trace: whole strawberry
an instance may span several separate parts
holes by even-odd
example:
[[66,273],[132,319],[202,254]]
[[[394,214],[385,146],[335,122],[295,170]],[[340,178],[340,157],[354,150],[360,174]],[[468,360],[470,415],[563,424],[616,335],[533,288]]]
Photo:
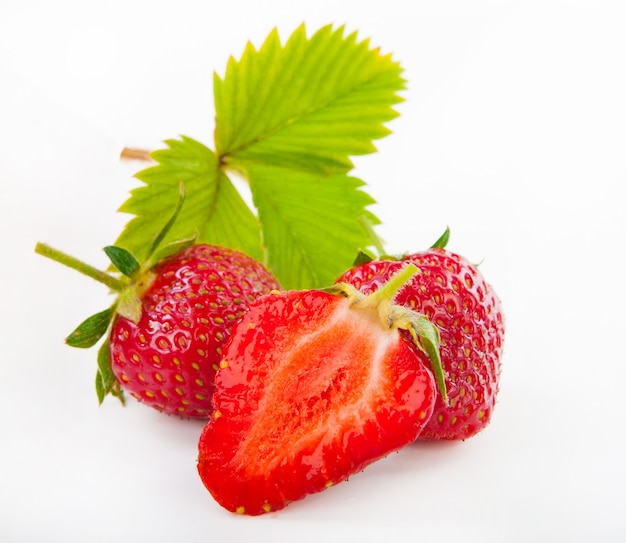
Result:
[[438,328],[441,342],[440,351],[448,398],[448,402],[439,394],[433,415],[418,438],[429,440],[464,440],[476,434],[489,424],[498,391],[505,326],[500,300],[476,266],[463,257],[442,248],[433,248],[397,259],[376,260],[356,266],[344,273],[336,282],[347,282],[366,294],[373,292],[409,261],[421,270],[396,296],[395,303],[408,307],[426,315]]
[[149,250],[146,262],[140,264],[131,253],[121,247],[109,246],[104,249],[120,276],[99,270],[44,244],[37,243],[36,252],[74,269],[103,283],[118,294],[113,306],[84,320],[65,340],[72,347],[89,348],[106,336],[99,350],[96,389],[100,404],[109,393],[124,402],[124,389],[141,402],[167,414],[174,414],[190,418],[208,418],[212,408],[213,383],[223,344],[228,338],[234,323],[257,297],[280,287],[278,281],[262,264],[242,253],[228,248],[194,243],[194,239],[182,240],[160,247],[161,242],[174,222],[182,204],[182,197],[178,207]]
[[[217,374],[213,413],[202,433],[199,443],[198,472],[204,484],[220,505],[232,512],[257,515],[281,509],[291,502],[339,483],[376,460],[414,441],[431,415],[436,395],[435,380],[426,365],[428,352],[434,366],[439,365],[436,330],[428,320],[412,311],[391,303],[394,293],[417,270],[410,264],[374,294],[365,297],[348,284],[334,289],[280,292],[258,298],[235,326]],[[400,333],[400,329],[412,330],[413,339]]]
[[141,318],[136,322],[118,314],[113,321],[110,337],[111,367],[122,387],[138,400],[163,412],[195,418],[206,418],[210,415],[215,372],[218,367],[223,344],[230,335],[232,326],[255,298],[280,287],[273,275],[259,263],[242,253],[226,248],[207,245],[193,245],[154,267],[149,273],[149,286],[141,296]]

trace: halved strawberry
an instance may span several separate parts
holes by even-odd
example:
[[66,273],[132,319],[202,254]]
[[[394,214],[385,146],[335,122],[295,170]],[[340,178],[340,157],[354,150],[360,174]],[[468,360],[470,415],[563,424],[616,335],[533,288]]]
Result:
[[[374,294],[366,297],[347,284],[330,291],[294,291],[265,295],[256,300],[234,328],[217,373],[213,413],[200,438],[198,469],[205,486],[222,506],[233,512],[257,515],[282,508],[287,504],[340,482],[374,461],[414,441],[432,414],[436,393],[435,381],[425,364],[427,350],[438,361],[436,328],[425,318],[410,310],[390,304],[395,292],[417,269],[411,265]],[[400,328],[411,329],[418,341],[414,343],[398,332]]]

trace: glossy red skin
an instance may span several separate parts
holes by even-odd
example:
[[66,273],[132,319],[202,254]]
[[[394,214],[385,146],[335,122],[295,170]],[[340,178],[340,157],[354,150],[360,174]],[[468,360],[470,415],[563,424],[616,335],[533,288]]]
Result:
[[142,297],[142,318],[137,324],[118,315],[113,322],[110,338],[111,366],[123,389],[141,402],[165,413],[191,418],[207,419],[212,409],[211,399],[214,387],[214,379],[222,348],[229,336],[233,325],[255,298],[279,287],[277,279],[259,263],[242,253],[229,249],[207,245],[196,245],[154,267],[155,280]]
[[445,381],[450,405],[446,406],[438,394],[434,414],[419,437],[425,440],[464,440],[483,430],[490,422],[498,391],[505,326],[500,300],[477,268],[462,256],[443,249],[432,249],[410,255],[399,261],[385,260],[375,261],[352,268],[342,275],[337,281],[350,283],[365,294],[375,291],[410,260],[421,270],[396,296],[394,302],[424,314],[438,327],[441,338],[441,358],[446,377]]
[[[380,322],[358,310],[350,309],[345,298],[318,291],[304,291],[265,296],[256,301],[238,324],[225,350],[221,368],[216,376],[215,409],[199,440],[198,471],[206,487],[222,506],[233,512],[257,515],[281,509],[289,503],[337,484],[374,461],[414,441],[432,412],[436,396],[434,380],[418,350],[396,331],[389,333],[388,339],[380,340],[377,329],[383,330]],[[370,360],[378,360],[380,371],[370,374]],[[372,354],[383,347],[385,354],[378,357]]]

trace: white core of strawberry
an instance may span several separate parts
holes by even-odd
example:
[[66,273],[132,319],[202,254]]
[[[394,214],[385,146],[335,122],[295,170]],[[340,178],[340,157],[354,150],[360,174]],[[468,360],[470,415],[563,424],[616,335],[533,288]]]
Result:
[[421,270],[413,264],[409,263],[380,288],[367,296],[358,291],[355,287],[346,283],[341,283],[327,290],[344,296],[349,299],[350,307],[356,310],[362,310],[375,309],[381,324],[385,328],[395,328],[409,331],[415,345],[429,357],[439,391],[445,404],[448,402],[444,373],[439,352],[440,338],[438,329],[427,317],[408,308],[393,303],[396,294]]

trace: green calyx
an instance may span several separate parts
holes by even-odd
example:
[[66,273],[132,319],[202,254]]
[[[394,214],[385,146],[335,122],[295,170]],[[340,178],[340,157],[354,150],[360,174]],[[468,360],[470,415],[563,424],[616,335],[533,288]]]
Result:
[[104,247],[104,251],[114,268],[121,273],[120,277],[98,269],[46,244],[37,243],[35,249],[36,253],[51,259],[95,280],[107,286],[113,291],[118,293],[117,301],[113,307],[89,317],[68,337],[68,344],[79,347],[90,347],[100,338],[93,339],[101,331],[106,332],[106,325],[116,313],[136,323],[141,319],[141,297],[151,284],[154,278],[151,270],[159,262],[192,245],[195,241],[195,237],[179,240],[159,247],[174,224],[181,211],[186,196],[182,182],[179,186],[179,199],[172,215],[157,234],[151,245],[144,263],[140,263],[131,252],[124,248],[112,245]]
[[[51,259],[98,281],[118,293],[117,299],[112,306],[89,317],[82,322],[66,337],[65,341],[69,346],[79,348],[89,348],[97,344],[107,333],[116,313],[137,323],[141,317],[141,294],[153,274],[148,270],[144,270],[129,252],[119,247],[109,246],[104,249],[114,266],[123,274],[119,277],[98,269],[43,243],[37,243],[35,249],[36,253]],[[103,402],[105,397],[109,394],[119,399],[122,404],[126,402],[120,384],[113,373],[110,359],[109,342],[107,338],[98,350],[95,386],[99,404]]]
[[[118,246],[108,246],[103,249],[113,267],[120,275],[111,272],[100,270],[44,243],[36,243],[35,252],[68,267],[105,285],[112,291],[117,293],[116,301],[112,306],[89,317],[79,324],[66,338],[66,343],[70,346],[80,348],[91,348],[107,334],[115,315],[119,315],[137,324],[142,316],[142,296],[151,285],[155,278],[152,268],[158,263],[192,245],[196,241],[194,237],[173,242],[160,247],[161,243],[176,220],[184,202],[184,190],[181,184],[179,201],[173,214],[153,241],[145,261],[142,265],[130,251]],[[96,389],[100,404],[108,393],[116,397],[124,404],[124,397],[119,383],[112,372],[110,360],[109,343],[106,339],[98,351],[98,370],[96,376]]]
[[414,264],[410,263],[392,277],[380,288],[368,295],[364,295],[353,286],[346,283],[341,283],[324,290],[330,293],[344,296],[348,299],[351,306],[356,309],[374,309],[377,313],[382,326],[391,329],[400,329],[408,331],[414,343],[420,351],[426,354],[430,361],[439,392],[446,405],[448,401],[444,372],[440,356],[440,336],[437,328],[426,316],[408,308],[394,303],[395,296],[420,270]]

